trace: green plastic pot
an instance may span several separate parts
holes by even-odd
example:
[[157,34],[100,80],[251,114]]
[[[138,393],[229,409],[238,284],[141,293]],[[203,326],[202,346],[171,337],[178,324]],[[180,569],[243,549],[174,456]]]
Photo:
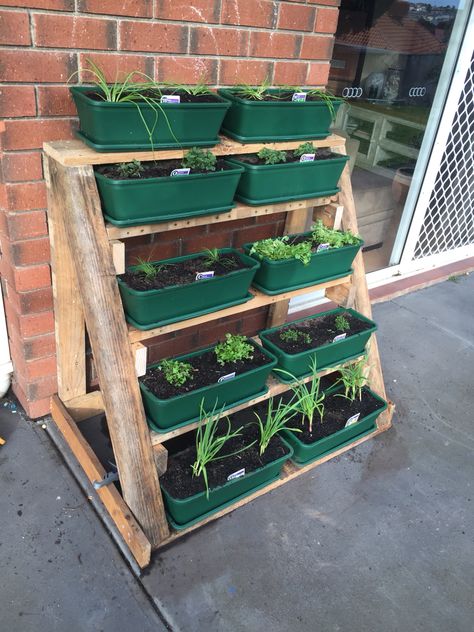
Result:
[[[149,390],[141,380],[140,385],[145,409],[149,424],[154,431],[163,432],[199,420],[201,401],[205,410],[228,408],[245,402],[267,391],[266,381],[270,373],[276,364],[276,360],[272,354],[259,346],[251,340],[248,341],[267,356],[269,363],[246,372],[236,375],[233,379],[203,387],[168,399],[160,399]],[[214,345],[201,350],[174,358],[182,361],[186,361],[214,348]],[[156,363],[148,368],[156,368],[160,363]]]
[[206,492],[202,492],[185,499],[173,498],[162,485],[164,501],[169,520],[174,528],[183,529],[233,503],[261,488],[278,478],[285,462],[292,456],[293,450],[287,442],[281,439],[288,450],[287,454],[272,462],[239,478],[227,482],[223,485],[209,490],[209,498],[206,497]]
[[317,441],[312,444],[306,444],[299,439],[297,434],[289,430],[282,431],[283,436],[293,449],[292,461],[301,466],[336,450],[371,432],[375,429],[378,416],[387,408],[387,403],[381,398],[369,389],[367,389],[376,400],[383,404],[382,407],[353,424]]
[[95,90],[94,86],[77,86],[69,88],[77,109],[80,122],[80,130],[77,135],[88,145],[100,152],[135,150],[146,150],[162,148],[198,146],[212,146],[219,143],[218,133],[226,112],[231,105],[227,100],[218,95],[218,101],[210,103],[160,103],[162,110],[158,110],[158,120],[152,135],[153,146],[142,118],[144,118],[149,129],[153,129],[156,115],[152,107],[144,102],[137,105],[133,103],[114,103],[93,100],[86,94]]
[[[274,260],[265,257],[261,258],[254,254],[249,254],[254,243],[248,243],[243,246],[244,251],[260,263],[260,267],[256,273],[253,285],[266,294],[272,295],[309,286],[345,276],[351,272],[351,265],[358,251],[363,246],[363,241],[359,240],[359,245],[349,245],[338,248],[333,248],[312,254],[310,263],[306,265],[296,259]],[[311,237],[311,231],[300,236]],[[300,235],[291,235],[290,238],[295,237]]]
[[276,203],[285,201],[332,195],[339,191],[337,184],[346,163],[349,157],[334,154],[335,157],[311,162],[296,162],[271,165],[251,165],[240,160],[238,156],[233,156],[228,159],[233,165],[243,167],[244,169],[237,188],[236,199],[250,205],[258,205]]
[[[244,302],[252,298],[248,291],[259,265],[254,259],[231,248],[225,248],[218,251],[223,255],[233,254],[249,267],[229,272],[228,274],[198,281],[185,285],[178,285],[144,291],[135,290],[118,277],[118,284],[127,320],[136,327],[140,329],[148,329],[183,320]],[[197,253],[155,262],[157,264],[172,264],[191,259],[206,253]],[[137,266],[131,266],[129,270],[134,270]]]
[[[256,101],[238,97],[231,89],[222,89],[217,92],[232,104],[226,114],[222,126],[222,133],[241,142],[277,141],[299,139],[315,139],[326,138],[330,133],[330,126],[332,122],[331,112],[323,101],[292,102],[288,101]],[[336,112],[342,103],[341,99],[333,100],[333,105]],[[278,89],[269,92],[277,93]]]
[[[330,343],[295,354],[288,354],[268,339],[268,335],[283,328],[288,326],[288,324],[262,331],[258,334],[265,349],[269,350],[278,360],[277,368],[288,372],[297,377],[303,377],[311,374],[311,363],[315,355],[317,368],[321,370],[344,362],[363,354],[367,343],[372,333],[376,331],[377,325],[371,320],[352,309],[337,308],[316,315],[292,321],[291,325],[301,322],[320,318],[327,315],[336,314],[349,314],[353,316],[367,324],[367,329],[354,335],[349,335],[345,339]],[[283,378],[281,374],[276,372],[277,377],[282,381],[287,381],[286,376]]]
[[129,226],[208,214],[224,212],[234,206],[233,200],[238,183],[243,171],[241,167],[226,161],[230,169],[202,174],[195,174],[149,178],[121,180],[111,179],[97,172],[95,174],[103,209],[106,219],[117,226]]

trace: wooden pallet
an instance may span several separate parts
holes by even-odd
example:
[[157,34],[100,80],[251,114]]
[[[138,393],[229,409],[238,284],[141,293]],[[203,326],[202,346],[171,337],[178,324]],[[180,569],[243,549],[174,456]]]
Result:
[[[309,215],[322,219],[325,224],[358,232],[348,165],[344,170],[340,182],[341,193],[331,198],[326,197],[255,207],[239,204],[227,213],[120,229],[104,222],[92,165],[121,161],[178,158],[183,151],[97,153],[79,141],[57,141],[44,144],[44,158],[48,195],[48,217],[51,243],[58,377],[58,394],[52,397],[51,411],[54,422],[91,483],[103,480],[106,472],[79,429],[80,422],[98,414],[105,413],[119,475],[122,495],[114,485],[103,485],[98,490],[99,497],[138,564],[143,567],[149,563],[151,551],[245,504],[390,427],[393,405],[380,415],[374,432],[302,468],[289,463],[284,468],[280,479],[191,527],[180,531],[170,530],[166,519],[158,477],[166,468],[167,451],[162,442],[196,428],[196,423],[164,433],[151,432],[147,426],[137,378],[146,369],[146,348],[141,341],[256,308],[270,306],[267,326],[285,323],[290,298],[324,288],[326,296],[339,305],[353,308],[370,318],[371,310],[361,252],[354,261],[352,276],[271,297],[253,289],[253,298],[244,304],[143,332],[126,324],[116,278],[124,269],[126,238],[251,217],[286,212],[285,234],[304,231]],[[375,392],[386,399],[376,339],[373,335],[369,343],[370,385]],[[86,328],[94,359],[101,390],[88,393],[86,389]],[[217,155],[229,155],[259,150],[263,144],[243,145],[222,137],[221,144],[211,150]],[[267,394],[230,410],[236,411],[283,392],[290,387],[270,378]],[[318,147],[330,147],[334,152],[345,153],[344,139],[332,134],[328,139],[312,141]],[[264,146],[281,149],[295,149],[301,141],[269,143]],[[337,366],[319,374],[334,372]]]

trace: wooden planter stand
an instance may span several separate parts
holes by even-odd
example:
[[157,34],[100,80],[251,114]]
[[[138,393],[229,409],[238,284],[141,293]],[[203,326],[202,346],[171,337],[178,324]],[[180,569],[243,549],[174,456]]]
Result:
[[[146,348],[141,341],[167,333],[198,326],[206,322],[265,306],[271,306],[267,327],[285,323],[290,298],[324,288],[326,296],[341,306],[353,307],[370,319],[371,311],[362,254],[357,254],[351,276],[271,297],[253,289],[254,298],[244,304],[146,331],[140,331],[126,323],[115,275],[124,271],[124,240],[134,236],[286,212],[285,234],[304,231],[309,212],[329,225],[358,232],[348,165],[344,170],[340,182],[341,192],[332,198],[318,198],[256,207],[239,204],[226,213],[119,229],[104,222],[92,165],[139,160],[182,158],[183,151],[97,153],[79,141],[59,141],[44,144],[49,209],[48,217],[51,242],[58,376],[58,394],[52,397],[51,411],[54,422],[91,483],[103,482],[106,472],[79,429],[80,421],[105,412],[122,492],[113,484],[103,484],[97,488],[97,494],[140,567],[148,565],[152,551],[260,496],[389,428],[393,412],[393,403],[380,415],[374,432],[302,468],[287,463],[280,479],[182,532],[170,530],[166,519],[158,477],[166,470],[167,451],[162,442],[196,428],[196,423],[164,433],[151,432],[146,422],[137,376],[146,373]],[[223,138],[221,144],[212,150],[217,156],[256,152],[264,146],[280,149],[295,149],[302,141],[245,145]],[[386,399],[376,339],[372,336],[369,346],[370,385],[373,390]],[[86,393],[86,327],[101,390]],[[231,409],[231,413],[283,392],[290,387],[270,378],[268,394]],[[345,153],[344,139],[333,135],[324,140],[313,141],[315,146],[331,148],[334,152]],[[333,373],[337,366],[320,373]]]

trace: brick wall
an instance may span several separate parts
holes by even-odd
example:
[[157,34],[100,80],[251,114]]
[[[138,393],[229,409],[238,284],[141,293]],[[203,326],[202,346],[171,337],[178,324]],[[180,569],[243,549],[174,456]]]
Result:
[[[325,86],[338,14],[338,0],[44,0],[3,0],[0,16],[0,126],[0,149],[2,156],[0,179],[0,205],[1,273],[12,357],[15,370],[13,388],[30,417],[38,417],[49,412],[49,397],[56,389],[53,306],[45,189],[41,158],[42,142],[49,140],[73,138],[77,122],[66,84],[68,78],[90,58],[105,69],[109,79],[114,79],[117,71],[139,70],[160,79],[193,83],[205,74],[213,85],[230,85],[241,82],[257,83],[268,77],[275,83]],[[127,242],[129,260],[152,253],[158,258],[192,252],[207,246],[238,246],[247,241],[281,233],[283,216],[268,218],[240,221],[221,226],[209,226],[159,238],[138,238]],[[244,319],[211,324],[197,332],[185,332],[179,336],[162,339],[149,350],[151,360],[195,346],[212,343],[227,330],[253,333],[263,326],[265,313],[249,312]]]

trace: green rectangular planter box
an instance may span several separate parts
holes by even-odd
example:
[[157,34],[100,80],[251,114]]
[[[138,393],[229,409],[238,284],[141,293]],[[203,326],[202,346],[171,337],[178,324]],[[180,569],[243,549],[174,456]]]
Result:
[[339,191],[338,182],[348,158],[347,156],[338,156],[334,158],[304,162],[283,163],[274,165],[251,165],[239,160],[239,156],[233,156],[227,160],[233,164],[245,168],[237,188],[236,199],[250,205],[261,205],[286,201],[333,195]]
[[142,120],[141,114],[151,130],[155,121],[155,113],[152,107],[144,102],[139,104],[140,111],[134,103],[114,103],[93,100],[86,94],[94,90],[93,86],[70,87],[80,120],[80,130],[77,135],[88,145],[100,152],[135,150],[147,150],[163,148],[199,146],[212,146],[219,143],[218,133],[226,112],[230,106],[230,102],[218,95],[218,101],[210,103],[199,103],[159,104],[164,111],[158,110],[158,121],[154,130],[152,147],[145,125]]
[[[289,372],[298,378],[311,374],[311,361],[315,355],[317,367],[321,370],[347,361],[364,353],[365,347],[372,333],[376,331],[377,327],[375,323],[356,311],[351,309],[336,308],[316,315],[296,320],[281,326],[261,331],[259,335],[262,345],[278,359],[278,368]],[[348,313],[368,324],[368,329],[355,335],[349,336],[342,340],[294,354],[286,353],[266,337],[271,333],[279,330],[289,325],[296,324],[303,321],[320,318],[329,314],[340,314]],[[277,378],[282,379],[280,374],[276,372]]]
[[[171,286],[161,289],[154,289],[146,291],[138,291],[128,286],[123,280],[118,277],[118,284],[127,319],[132,324],[140,329],[148,329],[190,318],[242,302],[249,299],[248,289],[259,267],[259,263],[254,259],[231,248],[225,248],[218,251],[224,255],[233,254],[250,267],[230,272],[226,275],[205,279],[188,284]],[[192,259],[204,253],[195,253],[188,255],[154,262],[158,264],[171,264]],[[130,266],[131,271],[137,266]],[[197,272],[202,271],[197,268]]]
[[234,195],[243,170],[240,166],[226,162],[230,169],[202,174],[195,174],[150,178],[119,180],[108,178],[96,171],[95,175],[104,213],[107,220],[118,226],[128,226],[222,212],[234,207]]
[[260,468],[241,477],[227,482],[222,486],[209,490],[209,498],[206,498],[206,493],[202,492],[185,499],[174,498],[162,487],[165,506],[172,526],[178,529],[183,529],[233,503],[261,488],[278,478],[285,462],[291,458],[293,451],[290,445],[285,441],[281,439],[285,446],[289,450],[288,454]]
[[[358,245],[349,245],[338,248],[332,248],[312,254],[310,263],[305,265],[297,259],[273,260],[264,257],[263,259],[254,254],[250,255],[250,251],[253,243],[244,244],[243,248],[246,253],[260,262],[260,267],[255,276],[253,285],[263,292],[272,295],[309,286],[343,276],[350,273],[352,263],[358,251],[364,245],[361,239]],[[312,232],[302,233],[302,236],[310,237]],[[300,235],[291,235],[290,238],[295,237]]]
[[350,443],[356,439],[374,430],[378,416],[387,408],[387,403],[373,392],[368,389],[373,397],[383,404],[383,407],[366,416],[355,423],[311,444],[307,444],[303,442],[298,438],[297,434],[287,430],[283,430],[282,434],[287,442],[292,446],[293,452],[292,460],[297,464],[302,466],[312,461],[336,450]]
[[[144,405],[149,424],[156,432],[163,432],[198,420],[201,402],[203,402],[204,409],[208,411],[213,409],[215,405],[219,409],[223,407],[228,408],[250,399],[267,391],[266,381],[271,371],[276,365],[276,360],[272,354],[249,339],[252,344],[263,352],[268,358],[268,364],[262,366],[236,376],[230,380],[200,388],[178,396],[167,399],[160,399],[153,394],[141,380],[140,384]],[[194,357],[214,348],[214,345],[201,350],[174,358],[183,361]],[[148,368],[156,368],[160,363],[156,363]]]
[[[321,101],[294,102],[290,101],[255,101],[236,96],[231,89],[222,89],[217,92],[232,103],[222,123],[222,133],[241,142],[277,141],[299,139],[315,139],[326,138],[330,133],[330,126],[332,122],[331,112],[325,103]],[[333,105],[336,112],[342,103],[341,99],[333,100]],[[272,90],[268,92],[278,92],[278,90]]]

